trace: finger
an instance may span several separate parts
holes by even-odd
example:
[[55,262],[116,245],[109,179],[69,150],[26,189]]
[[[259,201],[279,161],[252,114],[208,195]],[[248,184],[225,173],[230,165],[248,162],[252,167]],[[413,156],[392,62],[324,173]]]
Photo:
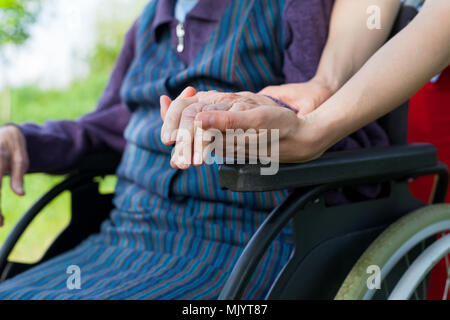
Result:
[[1,198],[2,190],[2,183],[3,177],[6,173],[6,160],[7,158],[4,152],[0,149],[0,227],[2,227],[4,223],[4,218],[3,218],[1,209],[2,205],[2,200],[1,202],[2,196]]
[[203,139],[203,129],[201,128],[201,124],[195,124],[194,143],[194,149],[193,164],[194,166],[198,166],[202,165],[204,160],[203,155],[203,147],[205,143]]
[[2,203],[1,198],[2,200],[1,193],[1,188],[0,191],[0,226],[1,228],[4,224],[4,219],[2,213],[1,206],[2,208]]
[[208,91],[202,91],[197,93],[199,100],[200,101],[205,103],[214,104],[222,97],[224,96],[224,93],[216,91],[217,90],[212,90]]
[[17,151],[17,155],[15,155],[13,161],[12,159],[11,168],[11,181],[10,179],[11,188],[17,195],[21,196],[25,195],[24,189],[23,184],[24,186],[24,176],[27,170],[27,162],[22,153],[18,152]]
[[[194,166],[199,166],[204,163],[206,158],[205,151],[207,147],[211,142],[206,137],[202,128],[201,122],[196,118],[194,122],[194,151],[193,162]],[[230,110],[230,104],[220,103],[216,104],[213,104],[203,107],[202,112],[213,111],[225,111]]]
[[180,94],[180,98],[189,98],[195,96],[197,94],[197,90],[194,88],[190,86],[183,90],[184,91]]
[[255,107],[254,105],[249,105],[248,103],[238,102],[234,104],[233,104],[232,108],[229,109],[229,111],[244,111],[252,109],[256,108]]
[[202,129],[207,130],[211,128],[215,128],[223,132],[224,132],[228,129],[241,129],[245,130],[250,128],[254,128],[256,123],[254,118],[257,114],[252,111],[257,109],[252,109],[254,110],[240,111],[236,112],[232,111],[210,111],[202,112],[197,115],[197,119],[202,126]]
[[176,134],[175,130],[178,129],[183,110],[189,106],[193,104],[198,102],[198,98],[194,97],[189,98],[177,98],[170,106],[165,116],[165,120],[161,132],[161,139],[164,145],[170,145],[176,142]]
[[[166,95],[162,95],[160,98],[161,113],[161,117],[164,121],[168,110],[172,102],[172,99]],[[197,93],[196,89],[192,87],[188,87],[183,90],[183,91],[179,96],[178,98],[182,99],[183,98],[187,98],[195,96]]]
[[202,109],[207,104],[201,103],[195,103],[183,110],[177,135],[176,144],[176,150],[177,158],[175,158],[175,164],[181,169],[185,169],[189,168],[192,163],[192,155],[195,129],[194,128],[194,123],[196,116]]
[[223,157],[223,146],[225,141],[223,133],[216,129],[211,129],[205,130],[201,129],[203,134],[202,140],[202,159],[203,163],[212,164],[218,160],[222,161]]
[[258,156],[259,142],[260,142],[259,138],[260,134],[255,130],[247,130],[244,132],[235,132],[231,134],[225,134],[225,142],[223,148],[223,153],[227,161],[238,160],[238,163],[245,163],[246,159],[250,160],[249,164],[250,163],[256,163]]
[[206,105],[202,108],[202,112],[213,111],[227,111],[232,109],[233,107],[232,105],[225,103],[218,103],[216,104],[210,104]]
[[161,110],[160,108],[161,113],[161,117],[164,122],[165,118],[165,117],[172,101],[168,96],[164,95],[160,97],[160,102]]
[[6,151],[5,150],[1,145],[0,148],[0,193],[1,191],[3,178],[6,174],[9,166],[9,156],[8,156]]

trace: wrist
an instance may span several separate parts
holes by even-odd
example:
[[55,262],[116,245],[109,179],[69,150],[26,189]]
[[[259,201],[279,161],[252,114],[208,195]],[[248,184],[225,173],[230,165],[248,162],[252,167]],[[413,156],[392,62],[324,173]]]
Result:
[[330,94],[330,96],[337,92],[342,86],[343,85],[343,81],[338,77],[327,76],[322,74],[317,74],[309,81],[316,84],[322,87],[327,90]]
[[350,116],[341,110],[343,109],[336,106],[342,105],[335,99],[336,95],[324,103],[321,107],[308,114],[304,118],[309,130],[313,136],[314,149],[322,151],[322,154],[351,133],[349,129],[353,120]]
[[[337,57],[331,62],[320,65],[315,75],[311,80],[320,84],[324,87],[328,89],[334,94],[353,76],[354,72],[354,64],[350,58],[344,60]],[[342,63],[343,60],[346,63]]]
[[319,158],[328,148],[326,147],[329,135],[327,126],[323,125],[313,112],[309,114],[298,117],[299,125],[294,137],[296,146],[301,146],[301,148],[297,148],[298,153],[294,162],[307,162]]

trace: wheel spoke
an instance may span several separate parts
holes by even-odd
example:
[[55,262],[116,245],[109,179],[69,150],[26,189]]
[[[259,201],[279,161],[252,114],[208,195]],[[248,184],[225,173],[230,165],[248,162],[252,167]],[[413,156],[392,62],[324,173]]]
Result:
[[450,288],[450,279],[447,279],[446,282],[444,292],[443,299],[441,300],[447,300],[448,298],[448,292]]
[[404,258],[408,268],[410,267],[410,264],[409,253],[407,253]]
[[428,274],[422,282],[422,299],[425,300],[426,300],[427,296],[428,288],[429,279],[429,275]]
[[[425,300],[427,296],[429,277],[428,275],[422,282],[421,286],[422,288],[422,299]],[[425,240],[423,241],[421,241],[421,252],[425,251]]]
[[389,297],[390,293],[387,283],[387,281],[383,281],[383,286],[386,297],[386,298]]

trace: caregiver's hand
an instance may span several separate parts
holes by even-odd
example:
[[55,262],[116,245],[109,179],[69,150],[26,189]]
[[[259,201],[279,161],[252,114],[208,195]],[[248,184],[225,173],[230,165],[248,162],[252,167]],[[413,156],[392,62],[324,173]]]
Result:
[[267,87],[260,92],[262,94],[271,96],[278,99],[291,106],[299,111],[298,115],[300,116],[305,115],[313,111],[317,108],[330,97],[333,95],[334,91],[322,81],[315,78],[307,82],[291,84],[287,84]]
[[26,149],[26,144],[24,136],[18,128],[12,125],[7,125],[0,128],[0,227],[3,226],[4,220],[1,211],[1,190],[3,177],[9,173],[11,177],[11,188],[17,195],[22,196],[24,195],[23,180],[25,174],[28,168],[28,163],[29,161]]
[[186,92],[191,89],[187,88],[180,97],[171,103],[169,108],[167,104],[170,103],[170,98],[163,96],[161,99],[161,113],[164,123],[161,133],[162,142],[167,145],[176,144],[173,156],[171,162],[172,167],[181,169],[185,169],[189,168],[191,164],[200,165],[203,163],[202,156],[202,146],[201,137],[197,138],[197,143],[193,143],[197,134],[195,127],[196,117],[200,112],[217,110],[226,111],[241,111],[263,106],[271,106],[281,108],[279,104],[267,97],[249,92],[229,93],[223,93],[215,91],[201,92],[197,93],[194,97],[186,98]]
[[[253,129],[256,131],[255,136],[261,136],[262,128],[270,134],[273,129],[278,130],[279,140],[274,142],[278,144],[278,149],[279,153],[276,157],[280,163],[294,163],[310,161],[319,157],[323,154],[326,149],[322,140],[321,135],[322,128],[314,122],[314,117],[302,116],[298,117],[294,112],[286,108],[281,108],[277,106],[262,105],[251,109],[239,111],[204,111],[198,114],[196,118],[196,124],[200,125],[203,131],[207,131],[212,129],[219,130],[224,133],[229,129],[233,130],[242,129],[244,132],[249,129]],[[255,154],[248,153],[250,149],[248,143],[251,139],[249,138],[246,142],[245,150],[246,156],[254,158]],[[239,138],[234,140],[233,152],[241,151],[243,146],[237,145]],[[269,145],[268,149],[273,151],[273,145]],[[224,154],[228,155],[228,150],[224,150]],[[273,159],[273,154],[267,154]],[[247,137],[252,136],[246,133]],[[204,154],[203,162],[206,159]]]

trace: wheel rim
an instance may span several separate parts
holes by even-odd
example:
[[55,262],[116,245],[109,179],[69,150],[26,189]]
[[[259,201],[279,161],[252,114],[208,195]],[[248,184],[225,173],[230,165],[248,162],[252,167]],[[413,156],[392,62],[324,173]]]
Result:
[[[379,299],[386,299],[390,294],[383,295],[383,290],[372,290],[368,288],[371,280],[369,268],[374,266],[378,267],[379,274],[378,279],[387,293],[392,289],[408,267],[408,262],[412,261],[429,245],[437,239],[438,235],[450,229],[450,205],[442,204],[423,207],[411,213],[404,216],[390,226],[383,232],[378,237],[366,250],[358,260],[346,278],[335,298],[339,300]],[[439,295],[442,291],[442,297],[450,296],[449,256],[446,261],[439,265],[440,268],[445,266],[447,272],[439,275],[439,282],[443,277],[448,279],[439,283]],[[428,284],[428,276],[413,296],[417,298],[427,298]],[[433,291],[435,299],[440,297],[436,296],[437,291]],[[433,279],[439,274],[433,272]],[[409,255],[413,258],[408,261]]]
[[[383,282],[392,270],[398,263],[402,259],[409,259],[408,253],[415,247],[419,244],[421,245],[429,238],[441,234],[450,229],[450,220],[436,223],[422,230],[411,238],[406,242],[394,253],[381,270],[381,281]],[[376,289],[367,289],[367,290],[363,298],[365,300],[371,300],[376,292]],[[411,265],[410,260],[406,264]]]
[[[413,294],[417,292],[417,287],[429,273],[437,263],[447,256],[450,251],[450,235],[446,235],[435,242],[419,255],[401,278],[390,295],[389,296],[389,300],[405,300],[410,298]],[[447,288],[445,288],[443,294],[443,298],[446,297],[447,292]]]

